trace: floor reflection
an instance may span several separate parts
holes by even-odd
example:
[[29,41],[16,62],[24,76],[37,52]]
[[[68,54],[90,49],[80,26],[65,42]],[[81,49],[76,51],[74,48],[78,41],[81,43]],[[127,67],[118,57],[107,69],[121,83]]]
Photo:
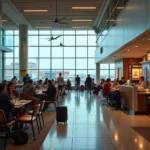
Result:
[[92,94],[88,94],[85,92],[80,92],[72,91],[65,96],[64,97],[64,103],[68,108],[68,120],[67,124],[56,124],[56,121],[53,125],[42,145],[40,150],[86,150],[84,149],[93,150],[150,150],[150,143],[143,137],[139,133],[132,129],[132,127],[146,126],[149,127],[150,125],[150,118],[144,115],[140,116],[133,116],[127,115],[121,111],[116,111],[106,106],[101,106],[101,95],[97,96]]

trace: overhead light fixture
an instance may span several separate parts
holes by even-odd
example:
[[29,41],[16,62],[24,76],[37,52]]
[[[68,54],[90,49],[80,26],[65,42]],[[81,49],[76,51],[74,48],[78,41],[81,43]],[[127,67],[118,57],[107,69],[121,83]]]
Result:
[[2,22],[7,22],[7,20],[2,20]]
[[116,7],[116,9],[121,10],[119,9],[124,9],[124,7]]
[[95,10],[97,8],[95,7],[72,7],[73,10],[83,10],[81,9],[86,10]]
[[36,28],[46,29],[51,28],[53,27],[51,26],[36,26]]
[[72,19],[73,22],[91,22],[93,20],[91,19]]
[[25,10],[23,11],[29,13],[32,12],[48,12],[48,10],[44,10],[40,9],[42,10]]
[[134,47],[138,48],[140,46],[137,45]]
[[89,28],[89,26],[74,26],[71,28],[79,28],[77,29],[84,28]]

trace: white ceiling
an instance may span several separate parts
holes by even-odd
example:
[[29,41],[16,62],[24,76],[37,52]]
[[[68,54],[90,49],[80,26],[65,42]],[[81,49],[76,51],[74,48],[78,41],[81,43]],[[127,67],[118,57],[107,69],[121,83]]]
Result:
[[[67,18],[62,22],[66,22],[69,24],[67,25],[63,25],[57,24],[53,22],[55,20],[56,12],[56,0],[11,0],[11,1],[13,4],[19,11],[29,23],[30,23],[33,28],[37,26],[51,26],[54,28],[72,28],[72,26],[87,26],[90,28],[92,28],[95,20],[99,11],[102,10],[104,3],[107,0],[57,0],[58,10],[58,19],[65,17]],[[24,13],[23,10],[26,9],[47,9],[48,11],[49,12],[41,13]],[[72,10],[72,6],[87,6],[96,7],[96,10]],[[72,22],[72,19],[92,19],[92,22]],[[7,22],[3,24],[6,26],[10,26],[9,22]]]

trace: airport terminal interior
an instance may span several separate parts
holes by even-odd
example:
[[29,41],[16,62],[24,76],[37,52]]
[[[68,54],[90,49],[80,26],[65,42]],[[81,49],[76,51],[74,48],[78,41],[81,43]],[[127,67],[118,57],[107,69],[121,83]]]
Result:
[[46,0],[0,0],[0,150],[23,150],[27,149],[42,150],[150,150],[150,0]]

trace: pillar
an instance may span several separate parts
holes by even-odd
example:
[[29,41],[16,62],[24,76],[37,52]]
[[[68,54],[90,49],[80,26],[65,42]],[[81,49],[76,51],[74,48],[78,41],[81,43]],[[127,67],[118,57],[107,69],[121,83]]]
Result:
[[96,83],[99,84],[100,82],[100,63],[96,63]]
[[27,65],[28,49],[28,26],[23,24],[22,24],[20,25],[19,26],[19,46],[20,44],[19,50],[19,54],[20,70],[20,79],[21,81],[27,72]]

